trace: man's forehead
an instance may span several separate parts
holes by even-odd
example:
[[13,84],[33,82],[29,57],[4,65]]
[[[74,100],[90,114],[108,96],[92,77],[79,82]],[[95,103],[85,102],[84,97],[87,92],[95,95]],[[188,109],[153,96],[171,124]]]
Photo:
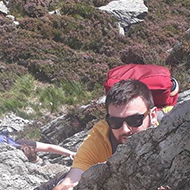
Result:
[[119,102],[109,104],[112,105],[113,105],[117,107],[123,106],[127,106],[126,107],[130,105],[132,105],[137,102],[142,104],[146,104],[145,103],[142,97],[140,96],[136,96],[138,97],[134,97],[129,100],[130,101],[125,102],[123,101],[122,103],[122,100],[119,104]]
[[115,103],[111,103],[108,107],[110,109],[114,109],[112,108],[119,109],[125,109],[125,110],[135,107],[133,108],[144,107],[148,108],[147,107],[143,99],[139,96],[137,97],[136,97],[132,99],[128,102],[122,102],[119,104]]

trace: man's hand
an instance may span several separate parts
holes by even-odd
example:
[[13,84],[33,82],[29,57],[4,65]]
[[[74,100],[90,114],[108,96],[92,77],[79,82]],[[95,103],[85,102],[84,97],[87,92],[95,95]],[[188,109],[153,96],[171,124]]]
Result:
[[52,190],[71,190],[77,185],[79,180],[80,180],[81,176],[84,171],[80,169],[74,168],[72,168],[61,183],[59,184],[58,182],[58,185]]
[[73,190],[73,187],[68,186],[64,185],[64,186],[60,184],[61,185],[56,186],[53,190]]

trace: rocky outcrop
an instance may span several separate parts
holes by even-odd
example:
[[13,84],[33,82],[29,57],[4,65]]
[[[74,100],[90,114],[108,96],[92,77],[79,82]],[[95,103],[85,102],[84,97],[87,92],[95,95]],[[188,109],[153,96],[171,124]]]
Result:
[[[76,152],[78,148],[83,141],[87,135],[89,131],[88,130],[84,130],[84,131],[79,132],[70,137],[66,139],[61,143],[59,144],[60,146]],[[66,158],[63,156],[55,154],[43,153],[39,153],[39,155],[43,160],[47,160],[51,163],[57,163],[62,164],[68,166],[70,166],[72,164],[72,160],[71,160],[68,158]]]
[[0,120],[0,133],[7,132],[20,132],[24,130],[24,127],[33,123],[33,121],[24,119],[15,115],[14,113],[10,113],[8,114],[4,117],[1,119]]
[[[9,1],[3,0],[5,1],[0,1],[0,15],[6,16],[6,18],[7,18],[16,25],[19,25],[19,22],[17,21],[15,21],[15,17],[12,15],[7,15],[9,14],[9,10],[8,7]],[[1,21],[1,17],[0,19]]]
[[[86,133],[89,129],[93,127],[94,123],[104,118],[105,114],[105,110],[104,106],[105,96],[97,100],[92,101],[87,105],[81,106],[76,109],[71,111],[68,113],[53,120],[47,124],[42,127],[41,134],[41,141],[50,143],[59,144],[67,143],[69,137],[70,139],[74,134],[79,134],[79,138],[81,138],[80,132],[83,131],[83,133]],[[75,142],[74,137],[71,141]]]
[[1,170],[0,175],[0,189],[13,190],[31,190],[38,186],[42,183],[45,182],[60,172],[68,171],[68,167],[58,164],[52,164],[48,162],[44,162],[36,163],[38,164],[28,162],[28,161],[24,154],[21,150],[16,149],[16,148],[6,144],[0,144],[0,166]]
[[59,117],[56,119],[52,121],[43,127],[42,128],[42,141],[47,142],[52,142],[56,144],[57,144],[64,141],[63,140],[69,137],[82,130],[82,127],[78,121],[80,121],[74,115],[72,116],[68,114],[69,115],[66,115]]
[[180,104],[168,115],[164,117],[158,128],[150,128],[147,130],[134,135],[128,139],[125,145],[119,146],[116,152],[107,162],[93,166],[83,174],[82,178],[75,190],[93,190],[97,189],[112,190],[138,190],[136,189],[145,190],[149,189],[151,190],[156,189],[162,185],[163,186],[169,185],[174,190],[190,190],[190,132],[189,134],[190,127],[190,100],[181,104]]
[[112,1],[105,6],[100,7],[99,9],[110,13],[114,15],[117,18],[119,27],[119,32],[124,35],[128,27],[133,24],[136,24],[143,21],[144,17],[146,16],[148,12],[148,8],[145,5],[143,0],[119,0],[117,1]]
[[[178,104],[172,112],[164,117],[159,127],[155,128],[151,128],[138,134],[133,135],[127,142],[126,145],[119,146],[116,153],[104,164],[99,164],[89,169],[83,176],[81,181],[76,189],[115,189],[126,189],[130,187],[130,190],[144,189],[155,189],[160,185],[171,185],[172,190],[189,190],[186,186],[190,175],[189,173],[189,153],[190,145],[189,128],[190,116],[189,112],[190,102],[190,92],[189,90],[179,94]],[[42,158],[41,162],[35,164],[28,162],[22,151],[19,150],[9,145],[1,144],[0,151],[0,164],[3,172],[0,175],[0,189],[16,190],[29,189],[36,187],[47,181],[61,171],[67,171],[73,162],[70,159],[60,155],[45,153],[37,153]],[[66,132],[69,130],[72,123],[66,123],[70,120],[63,120],[67,116],[62,116],[51,122],[43,127],[45,132],[43,137],[47,136],[46,140],[53,141],[59,139],[59,145],[74,151],[76,151],[80,144],[82,143],[88,132],[89,128],[80,128],[79,132],[64,139],[64,130],[66,130],[65,134],[71,134]],[[87,106],[80,107],[79,112],[86,109],[92,112],[93,105],[85,105]],[[95,102],[102,104],[104,101],[104,97]],[[93,120],[92,114],[90,119]],[[48,128],[50,129],[48,134]]]

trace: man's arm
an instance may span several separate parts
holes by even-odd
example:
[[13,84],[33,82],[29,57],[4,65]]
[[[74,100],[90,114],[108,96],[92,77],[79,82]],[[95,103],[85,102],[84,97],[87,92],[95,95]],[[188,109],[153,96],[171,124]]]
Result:
[[57,145],[50,144],[38,142],[36,142],[36,149],[34,149],[38,152],[50,152],[52,153],[64,155],[74,157],[76,153],[62,147]]
[[74,186],[76,186],[78,183],[81,177],[81,176],[84,172],[83,170],[75,168],[72,168],[61,183],[54,188],[53,190],[72,190]]

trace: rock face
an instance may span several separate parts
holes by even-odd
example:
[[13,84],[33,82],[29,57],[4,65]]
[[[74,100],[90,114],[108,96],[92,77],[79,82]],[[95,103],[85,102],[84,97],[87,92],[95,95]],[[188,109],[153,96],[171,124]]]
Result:
[[146,16],[148,12],[148,8],[145,5],[143,0],[120,0],[118,1],[111,1],[108,5],[100,7],[99,9],[102,10],[106,11],[114,15],[117,19],[119,23],[120,33],[123,34],[124,34],[124,32],[131,24],[135,24],[143,21],[144,17]]
[[[82,131],[73,135],[73,136],[66,139],[61,143],[59,144],[60,146],[65,148],[76,152],[78,148],[83,141],[84,139],[87,135],[89,131],[85,130],[83,131]],[[67,166],[71,166],[72,162],[73,161],[68,158],[66,158],[63,156],[55,154],[43,153],[38,153],[40,154],[39,156],[44,160],[50,160],[48,161],[52,163],[57,163],[62,164]]]
[[77,119],[73,117],[73,118],[68,116],[70,115],[67,115],[59,117],[58,118],[49,123],[43,127],[42,132],[42,141],[50,142],[52,139],[53,143],[57,144],[61,142],[68,137],[72,136],[73,135],[81,130],[83,130],[82,129],[79,122],[77,122]]
[[105,100],[105,96],[104,96],[99,99],[94,101],[91,101],[88,105],[82,106],[74,110],[74,111],[61,116],[50,122],[42,127],[42,135],[41,141],[49,143],[60,144],[67,143],[69,138],[75,137],[71,140],[72,144],[76,144],[76,140],[81,139],[81,135],[83,139],[84,138],[84,134],[91,128],[93,127],[94,123],[95,123],[101,119],[103,119],[105,115],[105,108],[104,104]]
[[190,132],[190,116],[189,112],[190,104],[190,100],[179,105],[168,115],[164,117],[161,124],[156,128],[150,128],[147,130],[134,135],[128,139],[125,145],[119,146],[116,153],[105,163],[99,164],[92,167],[84,173],[80,182],[74,190],[95,190],[99,189],[110,190],[124,190],[139,190],[156,189],[162,185],[163,186],[169,185],[172,190],[190,190]]
[[28,162],[22,151],[15,148],[9,145],[5,144],[0,144],[0,166],[1,170],[0,175],[0,189],[13,190],[31,190],[38,186],[42,183],[52,178],[59,172],[67,171],[68,169],[67,167],[59,164],[51,164],[47,162],[48,163],[35,164]]

